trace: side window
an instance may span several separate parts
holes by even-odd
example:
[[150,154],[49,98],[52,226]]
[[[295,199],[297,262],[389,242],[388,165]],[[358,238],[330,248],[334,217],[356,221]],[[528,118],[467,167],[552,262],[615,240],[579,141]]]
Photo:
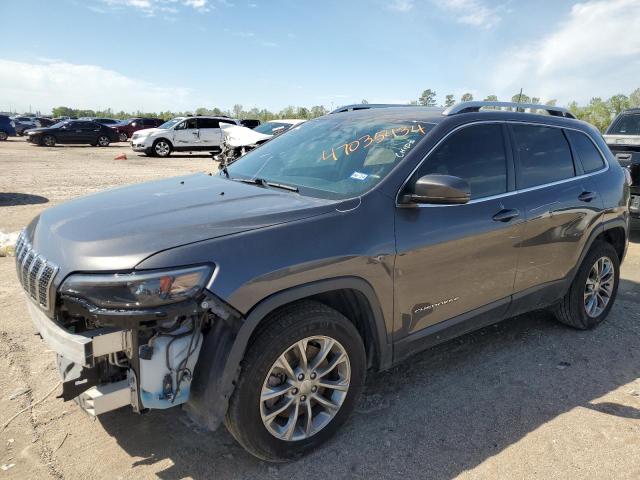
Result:
[[594,144],[586,134],[570,130],[566,130],[565,132],[568,136],[581,163],[585,173],[591,173],[604,168],[605,164],[601,155]]
[[143,119],[142,122],[143,126],[150,126],[150,127],[155,125],[155,121],[152,119]]
[[215,119],[207,118],[199,118],[198,121],[198,128],[201,129],[205,129],[220,128],[219,121]]
[[472,199],[479,198],[505,193],[507,189],[507,165],[502,128],[501,124],[487,124],[465,127],[449,136],[424,162],[418,170],[416,178],[429,174],[441,174],[457,176],[469,182],[470,186]]
[[569,145],[561,128],[527,125],[511,125],[515,137],[516,145],[519,156],[519,175],[517,181],[518,188],[528,188],[570,178],[576,175]]
[[197,119],[193,118],[192,119],[188,119],[182,122],[177,126],[176,125],[175,130],[196,129],[196,120]]

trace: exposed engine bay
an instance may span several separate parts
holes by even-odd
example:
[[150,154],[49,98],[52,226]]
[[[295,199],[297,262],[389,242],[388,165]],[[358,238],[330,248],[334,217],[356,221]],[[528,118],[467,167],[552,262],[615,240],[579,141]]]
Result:
[[271,139],[274,135],[268,135],[257,132],[245,127],[234,125],[222,125],[223,133],[223,141],[221,144],[221,152],[212,157],[219,162],[219,168],[222,169],[230,165],[245,154]]

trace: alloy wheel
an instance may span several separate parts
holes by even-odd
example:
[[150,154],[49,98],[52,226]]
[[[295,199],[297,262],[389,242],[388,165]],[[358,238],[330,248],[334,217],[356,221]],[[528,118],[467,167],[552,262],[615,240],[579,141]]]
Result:
[[6,132],[0,131],[0,141],[3,141],[7,140],[8,136]]
[[155,151],[158,156],[163,157],[169,155],[170,151],[170,147],[168,143],[165,141],[160,141],[156,144],[155,149]]
[[55,138],[49,135],[48,135],[44,137],[43,141],[44,145],[48,147],[52,147],[55,146]]
[[594,318],[599,316],[605,310],[611,299],[613,292],[615,280],[615,275],[614,266],[611,260],[607,257],[600,257],[593,265],[587,277],[584,292],[584,302],[585,310],[588,316]]
[[102,147],[105,147],[109,145],[110,141],[108,137],[104,136],[100,136],[98,139],[98,145]]
[[343,346],[336,340],[326,336],[312,336],[301,340],[290,346],[275,362],[270,369],[263,384],[260,399],[260,413],[265,428],[276,438],[286,441],[298,441],[307,439],[327,426],[340,410],[349,390],[351,371],[349,357]]
[[119,141],[122,142],[127,142],[128,138],[127,134],[123,132],[119,134]]

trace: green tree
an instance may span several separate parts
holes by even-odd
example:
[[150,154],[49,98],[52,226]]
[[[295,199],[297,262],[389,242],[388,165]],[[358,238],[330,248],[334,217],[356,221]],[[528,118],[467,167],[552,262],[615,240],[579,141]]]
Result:
[[436,92],[430,89],[426,89],[428,90],[424,90],[422,94],[418,100],[419,105],[430,106],[435,106],[436,104]]
[[636,88],[629,96],[629,108],[639,108],[640,106],[640,88]]
[[473,95],[470,93],[464,93],[461,97],[461,101],[463,102],[472,101],[473,99]]
[[624,110],[629,108],[630,104],[629,97],[623,94],[618,94],[611,97],[607,100],[607,103],[611,112],[616,116]]
[[235,104],[233,107],[233,116],[236,118],[243,118],[243,106],[240,104]]
[[447,107],[453,106],[455,104],[455,100],[454,95],[450,94],[449,94],[445,96],[445,99],[444,106]]
[[550,106],[556,106],[557,104],[557,99],[550,99],[545,102],[545,105]]
[[361,104],[369,104],[369,103],[366,99],[362,99],[361,102]]
[[418,105],[418,101],[416,100],[412,100],[407,103],[410,105]]
[[310,118],[308,109],[304,107],[298,107],[296,114],[297,118],[305,119],[309,119]]
[[317,105],[310,108],[310,118],[316,118],[324,115],[328,113],[327,109],[323,106],[321,105]]
[[498,97],[495,95],[489,95],[485,97],[484,101],[498,101]]
[[512,102],[517,103],[531,103],[531,98],[524,93],[520,94],[521,93],[516,93],[518,94],[513,95],[511,99]]

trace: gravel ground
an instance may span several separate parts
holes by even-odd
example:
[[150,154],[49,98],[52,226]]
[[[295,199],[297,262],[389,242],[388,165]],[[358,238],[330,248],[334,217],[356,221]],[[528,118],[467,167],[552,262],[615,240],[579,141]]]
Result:
[[[55,399],[56,392],[18,416],[6,429],[0,431],[0,478],[196,478],[336,478],[447,478],[640,479],[640,235],[636,226],[622,272],[621,290],[608,322],[592,332],[577,332],[556,324],[547,312],[528,314],[479,331],[417,355],[389,372],[370,374],[359,408],[345,427],[328,445],[296,463],[274,466],[254,459],[238,446],[223,428],[208,433],[193,427],[181,410],[159,411],[137,417],[124,408],[93,421],[74,404]],[[0,144],[0,231],[7,233],[21,228],[42,210],[67,199],[123,184],[194,172],[210,172],[214,166],[208,156],[183,155],[164,160],[141,157],[121,143],[108,148],[80,147],[37,148],[17,138]],[[17,412],[47,395],[58,380],[53,355],[34,334],[14,271],[13,258],[0,258],[0,429]],[[112,158],[124,151],[129,160],[117,161]]]

